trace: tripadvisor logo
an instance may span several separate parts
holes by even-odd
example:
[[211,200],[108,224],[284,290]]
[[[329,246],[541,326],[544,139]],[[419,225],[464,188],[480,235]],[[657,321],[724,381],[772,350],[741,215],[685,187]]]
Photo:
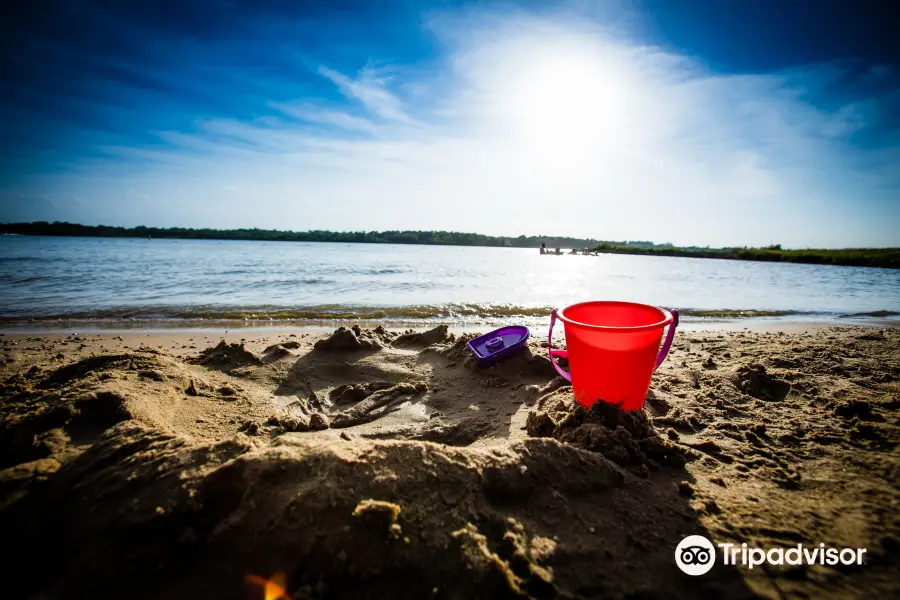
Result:
[[[863,548],[843,548],[827,547],[823,542],[816,546],[805,546],[801,544],[787,548],[772,548],[767,550],[742,544],[724,543],[716,545],[722,550],[722,563],[728,566],[743,565],[750,569],[764,564],[773,565],[826,565],[833,566],[838,564],[849,565],[863,565],[863,557],[867,550]],[[685,573],[693,576],[706,574],[716,563],[716,551],[711,541],[703,536],[693,535],[685,538],[676,546],[675,557],[677,566]]]
[[706,574],[715,564],[715,549],[711,541],[702,536],[696,535],[685,537],[678,545],[675,552],[675,559],[678,566],[684,573],[694,576]]

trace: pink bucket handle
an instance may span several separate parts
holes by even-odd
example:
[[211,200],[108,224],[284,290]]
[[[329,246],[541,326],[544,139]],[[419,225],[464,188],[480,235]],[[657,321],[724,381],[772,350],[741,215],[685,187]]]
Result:
[[[551,321],[548,336],[548,348],[550,360],[558,374],[566,380],[571,382],[571,374],[562,369],[554,358],[568,358],[568,352],[565,350],[556,350],[552,349],[552,334],[558,314],[555,308],[551,312]],[[659,351],[654,368],[654,372],[664,362],[671,348],[674,339],[675,331],[679,323],[679,314],[677,308],[670,311],[661,308],[665,312],[670,312],[673,318],[671,324],[668,328],[666,338]]]
[[673,318],[671,324],[668,328],[666,338],[658,354],[654,368],[654,372],[664,362],[672,346],[676,329],[679,323],[679,313],[677,309],[671,309],[671,311],[666,311],[666,309],[660,309],[666,312],[670,312]]
[[551,322],[548,337],[548,348],[550,360],[557,373],[567,381],[571,382],[571,374],[562,369],[557,362],[554,357],[564,358],[568,359],[568,354],[567,350],[556,350],[552,349],[552,333],[557,317],[557,312],[555,308],[551,312]]

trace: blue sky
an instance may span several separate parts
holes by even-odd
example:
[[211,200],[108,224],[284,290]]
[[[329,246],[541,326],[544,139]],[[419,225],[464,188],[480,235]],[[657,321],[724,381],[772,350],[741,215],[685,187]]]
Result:
[[2,22],[0,120],[0,221],[66,220],[88,224],[355,230],[445,229],[506,235],[551,234],[720,246],[780,243],[792,247],[900,246],[900,64],[897,23],[877,1],[637,0],[496,3],[387,1],[325,2],[191,0],[47,2],[19,3]]

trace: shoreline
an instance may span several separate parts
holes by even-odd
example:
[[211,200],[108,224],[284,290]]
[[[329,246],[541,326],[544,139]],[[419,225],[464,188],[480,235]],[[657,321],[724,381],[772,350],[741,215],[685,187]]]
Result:
[[[506,321],[465,323],[448,320],[337,319],[329,320],[183,319],[119,319],[97,320],[89,319],[0,321],[0,333],[11,335],[74,333],[94,333],[117,334],[136,332],[156,334],[205,332],[247,331],[256,334],[300,331],[320,333],[359,324],[363,328],[381,326],[393,329],[425,330],[440,325],[447,325],[452,333],[485,332],[507,325],[526,325],[536,335],[547,335],[549,317],[539,322],[535,319],[510,319]],[[678,331],[736,331],[767,332],[774,331],[795,332],[810,331],[833,327],[849,327],[900,328],[900,317],[850,317],[824,318],[811,316],[807,318],[792,316],[727,318],[681,316]]]

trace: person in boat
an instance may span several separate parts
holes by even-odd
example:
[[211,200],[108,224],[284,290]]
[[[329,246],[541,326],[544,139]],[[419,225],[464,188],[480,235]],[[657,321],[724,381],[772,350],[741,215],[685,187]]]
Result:
[[540,246],[540,254],[542,255],[546,253],[546,247],[545,243],[542,242]]
[[560,248],[556,248],[555,250],[555,254],[557,255],[561,255],[561,250]]

